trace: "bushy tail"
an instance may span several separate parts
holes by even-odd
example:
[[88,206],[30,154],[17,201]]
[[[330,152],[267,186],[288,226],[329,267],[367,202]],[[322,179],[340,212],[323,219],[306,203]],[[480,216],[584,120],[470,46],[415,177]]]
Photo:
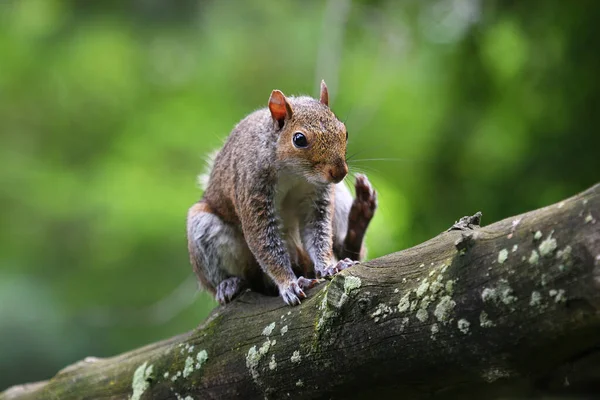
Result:
[[203,172],[199,176],[198,174],[197,180],[198,184],[203,191],[205,191],[208,185],[209,180],[212,169],[216,158],[219,153],[219,150],[215,150],[206,155],[205,161],[205,168]]

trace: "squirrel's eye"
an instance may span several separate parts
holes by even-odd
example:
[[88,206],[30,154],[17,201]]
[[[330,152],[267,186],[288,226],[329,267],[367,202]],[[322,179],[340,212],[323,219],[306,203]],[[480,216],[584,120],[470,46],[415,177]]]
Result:
[[348,131],[346,131],[346,142],[348,139]]
[[308,146],[308,142],[306,137],[303,133],[297,132],[293,135],[293,143],[295,147],[300,148],[305,148]]

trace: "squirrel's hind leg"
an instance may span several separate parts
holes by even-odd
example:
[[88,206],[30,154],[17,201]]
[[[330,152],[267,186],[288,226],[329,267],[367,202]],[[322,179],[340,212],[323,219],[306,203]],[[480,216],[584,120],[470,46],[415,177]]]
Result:
[[356,196],[353,200],[349,190],[344,186],[343,182],[336,185],[335,200],[335,211],[333,231],[334,231],[334,253],[338,259],[348,264],[351,264],[350,260],[355,261],[360,261],[365,258],[366,250],[364,243],[365,233],[377,207],[377,193],[372,187],[366,176],[361,174],[356,174],[355,189]]
[[201,201],[192,206],[188,212],[187,225],[188,248],[192,265],[202,287],[212,293],[220,304],[228,303],[248,285],[243,276],[244,271],[249,262],[252,262],[251,255],[241,233],[232,226],[223,221],[219,216],[213,213],[210,207],[205,202]]

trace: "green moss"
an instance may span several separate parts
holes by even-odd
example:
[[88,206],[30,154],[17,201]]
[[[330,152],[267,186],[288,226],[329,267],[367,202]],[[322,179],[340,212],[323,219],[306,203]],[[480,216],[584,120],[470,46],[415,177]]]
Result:
[[402,313],[408,310],[410,306],[410,293],[408,293],[403,297],[402,297],[397,307],[398,311]]
[[208,355],[206,350],[202,350],[198,352],[196,358],[197,361],[195,367],[197,370],[201,368],[203,365],[208,359]]
[[500,290],[500,301],[506,305],[508,305],[517,301],[517,297],[513,295],[513,290],[507,283],[506,286],[499,288]]
[[145,391],[150,387],[150,383],[152,379],[153,367],[152,365],[147,366],[147,362],[142,363],[135,371],[133,375],[132,382],[132,388],[133,392],[130,400],[139,400]]
[[261,346],[258,350],[261,355],[265,355],[269,350],[271,345],[271,342],[269,338],[267,338],[267,339]]
[[513,289],[509,285],[507,279],[500,279],[498,282],[496,287],[492,288],[485,288],[482,293],[482,300],[485,302],[493,302],[497,305],[503,304],[508,305],[517,301],[517,298],[513,294]]
[[439,325],[436,323],[434,323],[431,327],[431,336],[434,337],[439,331]]
[[414,299],[416,300],[411,301],[410,306],[410,311],[414,311],[417,308],[418,304],[418,300]]
[[496,290],[492,288],[484,288],[484,289],[481,296],[483,301],[486,302],[493,300],[495,300],[497,297]]
[[538,291],[533,291],[531,294],[529,305],[535,307],[540,305],[541,303],[542,297],[541,293],[537,292]]
[[434,315],[439,322],[448,323],[449,321],[449,317],[454,308],[456,304],[451,298],[451,297],[446,295],[441,298],[434,311]]
[[[430,289],[431,293],[436,294],[442,290],[444,286],[443,285],[438,279],[430,284]],[[439,277],[442,275],[438,276]]]
[[424,322],[428,319],[428,313],[424,308],[423,310],[422,308],[417,311],[415,316],[419,321]]
[[424,279],[420,286],[416,289],[416,292],[417,298],[421,298],[429,288],[429,284],[426,279]]
[[246,365],[249,370],[251,375],[254,380],[258,383],[259,374],[258,369],[259,363],[262,358],[267,354],[272,343],[268,337],[258,350],[256,345],[251,347],[248,352],[246,356]]
[[275,327],[276,323],[274,322],[272,322],[272,323],[268,325],[263,329],[262,334],[262,335],[267,336],[271,335]]
[[541,239],[543,235],[541,231],[539,231],[539,230],[535,232],[534,236],[534,240],[539,240]]
[[275,355],[273,354],[269,363],[269,369],[271,370],[275,370],[277,367],[277,363],[275,359]]
[[375,311],[371,314],[371,317],[375,320],[373,321],[377,323],[380,319],[385,319],[388,315],[392,313],[392,308],[387,305],[383,303],[379,303]]
[[468,320],[464,319],[460,319],[457,323],[458,328],[463,334],[467,334],[469,331],[470,323]]
[[539,256],[536,250],[532,250],[531,254],[528,260],[529,264],[534,265],[538,263],[539,261]]
[[508,256],[508,250],[506,249],[501,249],[498,255],[498,263],[501,264],[502,264],[507,260]]
[[401,332],[404,331],[405,328],[408,324],[410,320],[408,317],[404,317],[401,322],[400,329]]
[[280,331],[282,337],[283,336],[288,332],[288,325],[286,325],[282,327]]
[[219,333],[219,330],[223,316],[222,315],[218,315],[211,320],[203,326],[201,331],[203,335],[203,336],[207,336],[210,337],[214,335]]
[[552,289],[549,292],[549,296],[553,298],[554,298],[555,303],[562,303],[566,302],[565,290],[561,289],[558,290]]
[[194,361],[192,357],[188,356],[185,361],[184,369],[183,370],[182,374],[184,378],[187,378],[194,370]]
[[178,371],[172,375],[170,379],[171,379],[172,382],[174,382],[180,377],[182,373],[181,371]]
[[350,275],[346,276],[345,275],[344,284],[344,293],[348,294],[352,291],[360,288],[362,283],[360,278]]
[[431,303],[432,302],[432,298],[428,295],[425,295],[421,301],[420,308],[425,309],[427,309]]
[[562,250],[558,250],[556,254],[556,258],[569,266],[571,263],[572,249],[570,245],[566,245]]
[[329,320],[337,313],[328,307],[328,290],[329,284],[323,292],[323,297],[319,306],[319,310],[321,311],[319,318],[316,325],[316,330],[319,337],[323,332],[323,330],[327,329],[329,325]]
[[451,296],[454,294],[454,285],[455,281],[453,280],[449,280],[446,282],[445,289],[447,294]]
[[494,367],[493,367],[483,372],[482,377],[486,382],[491,383],[492,383],[500,379],[504,379],[510,377],[510,373],[508,371]]
[[257,350],[257,346],[252,346],[249,350],[246,359],[246,365],[250,372],[254,380],[257,380],[259,376],[258,369],[258,365],[260,360],[262,356]]
[[300,363],[301,359],[301,356],[299,351],[297,350],[295,351],[294,351],[290,359],[292,363]]
[[539,253],[542,257],[546,257],[549,256],[556,250],[557,246],[557,241],[553,238],[552,237],[552,232],[538,247]]
[[484,328],[489,328],[495,326],[495,325],[491,319],[490,321],[488,314],[484,311],[483,310],[480,314],[480,326]]

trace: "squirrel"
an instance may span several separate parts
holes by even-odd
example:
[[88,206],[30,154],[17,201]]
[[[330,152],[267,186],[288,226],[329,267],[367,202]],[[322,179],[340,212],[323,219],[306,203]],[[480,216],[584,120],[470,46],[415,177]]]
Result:
[[367,227],[377,207],[377,195],[365,175],[356,174],[355,199],[342,181],[347,176],[346,150],[348,134],[345,126],[329,108],[329,97],[326,84],[322,80],[319,101],[308,96],[286,97],[280,90],[272,90],[267,107],[251,113],[235,126],[220,151],[215,154],[202,198],[189,209],[187,219],[187,236],[190,261],[202,287],[212,293],[220,304],[226,304],[247,288],[266,293],[276,289],[287,305],[298,305],[305,296],[304,291],[314,286],[318,279],[330,276],[363,260],[366,251],[363,241]]

